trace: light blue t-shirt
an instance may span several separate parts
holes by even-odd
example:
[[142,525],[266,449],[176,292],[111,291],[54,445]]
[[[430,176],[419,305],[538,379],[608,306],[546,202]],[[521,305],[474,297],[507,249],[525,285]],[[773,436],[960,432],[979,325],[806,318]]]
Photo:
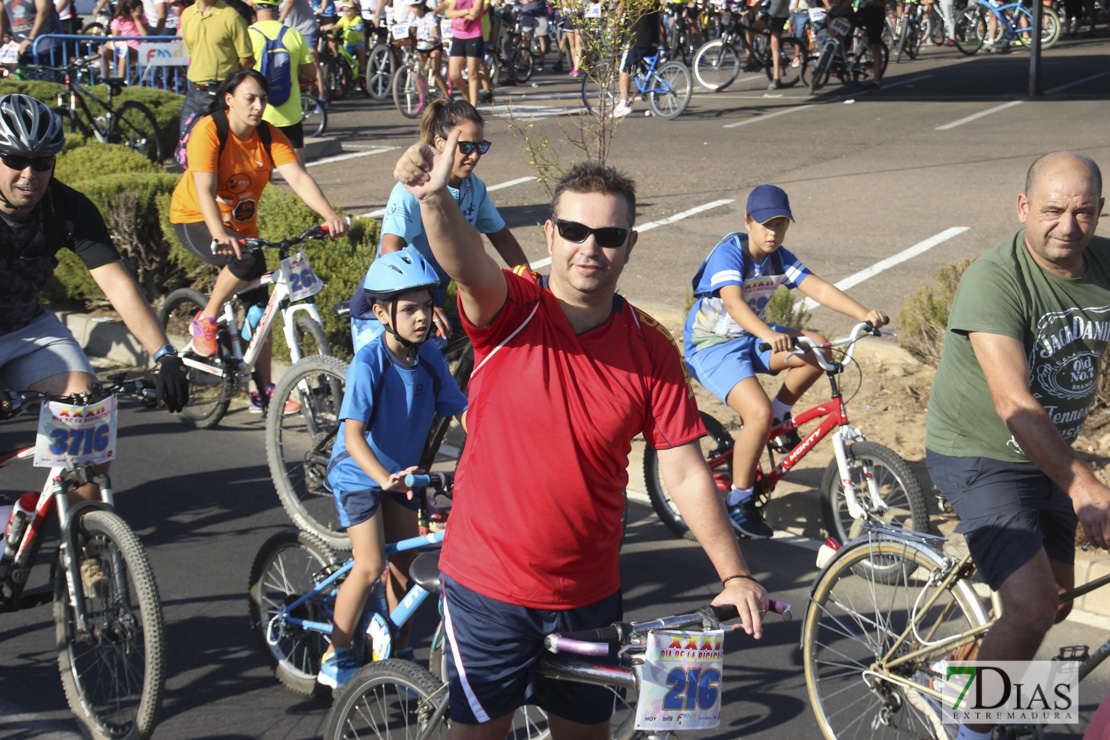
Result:
[[793,290],[811,273],[790,251],[780,246],[761,263],[754,262],[747,248],[748,234],[736,233],[729,235],[716,246],[700,267],[693,280],[693,292],[696,300],[689,313],[684,328],[685,352],[689,354],[703,347],[751,336],[729,315],[720,297],[720,288],[729,285],[741,286],[744,299],[755,314],[765,321],[767,302],[781,284]]
[[[420,254],[432,264],[441,280],[440,288],[432,294],[435,305],[439,305],[445,296],[450,278],[435,259],[427,239],[422,222],[418,200],[404,188],[403,184],[397,183],[390,195],[382,223],[382,234],[392,234],[404,239],[407,248]],[[477,176],[471,175],[461,181],[459,189],[448,187],[465,219],[483,234],[495,233],[505,228],[505,223],[490,199],[485,185]],[[381,255],[380,245],[377,256]]]
[[435,413],[445,417],[460,414],[467,409],[467,400],[456,384],[439,349],[425,342],[419,347],[417,364],[409,368],[399,363],[386,346],[383,334],[361,349],[356,355],[347,372],[345,393],[340,413],[340,425],[329,466],[328,481],[333,490],[354,491],[381,488],[361,468],[346,450],[344,421],[349,418],[368,422],[366,441],[382,465],[391,472],[397,472],[418,463]]

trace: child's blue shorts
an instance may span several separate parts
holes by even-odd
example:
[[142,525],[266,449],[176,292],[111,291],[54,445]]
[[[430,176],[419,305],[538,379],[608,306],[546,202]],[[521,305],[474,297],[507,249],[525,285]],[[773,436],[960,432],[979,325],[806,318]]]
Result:
[[384,496],[388,496],[406,508],[418,511],[419,505],[415,497],[410,501],[405,494],[393,491],[384,491],[377,487],[367,489],[352,491],[333,490],[333,495],[335,499],[341,525],[346,528],[362,523],[370,519],[377,511]]
[[[685,356],[686,361],[690,374],[709,391],[727,405],[727,396],[738,383],[757,374],[777,375],[769,369],[770,350],[761,351],[756,348],[763,340],[751,335],[747,335],[731,341],[703,348]],[[774,330],[780,332],[786,331],[787,327],[768,325]]]

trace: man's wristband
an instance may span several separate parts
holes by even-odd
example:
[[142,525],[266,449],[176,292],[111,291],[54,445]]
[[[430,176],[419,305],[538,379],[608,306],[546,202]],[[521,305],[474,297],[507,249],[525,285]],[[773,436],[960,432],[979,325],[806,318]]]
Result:
[[163,346],[153,354],[153,362],[158,362],[165,357],[177,357],[178,353],[175,347],[171,343]]
[[727,587],[728,582],[732,580],[739,579],[747,579],[757,583],[759,582],[751,575],[734,575],[722,580],[722,587]]

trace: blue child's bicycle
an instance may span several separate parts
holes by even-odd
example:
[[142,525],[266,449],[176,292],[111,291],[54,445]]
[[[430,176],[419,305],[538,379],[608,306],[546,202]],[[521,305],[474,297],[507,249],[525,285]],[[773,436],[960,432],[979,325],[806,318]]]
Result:
[[[340,584],[352,568],[354,560],[341,561],[330,546],[314,535],[298,530],[285,530],[269,538],[255,557],[250,576],[249,597],[252,629],[267,660],[281,683],[298,694],[311,695],[323,690],[316,680],[321,658],[330,643],[335,596]],[[438,553],[427,553],[415,560],[410,570],[413,575],[413,585],[396,609],[389,611],[385,598],[384,583],[375,588],[356,633],[353,647],[362,662],[388,659],[393,653],[393,644],[412,615],[431,592],[418,584],[417,572],[426,567],[438,574]],[[435,473],[428,476],[409,476],[405,482],[416,491],[419,505],[418,519],[421,535],[385,546],[387,559],[398,553],[441,545],[444,533],[436,512],[429,504],[427,489],[433,487],[436,496],[451,496],[452,478],[448,474]],[[434,657],[442,654],[441,635],[438,629],[433,645],[431,664],[435,670],[441,663]]]
[[[691,98],[693,86],[691,71],[679,61],[665,61],[665,49],[661,46],[655,55],[645,57],[638,65],[632,77],[638,97],[647,97],[652,115],[669,120],[683,113]],[[610,117],[618,104],[618,82],[622,56],[615,55],[605,59],[584,60],[581,97],[586,108],[592,114],[598,114],[604,119]]]
[[[957,48],[966,55],[975,54],[985,46],[1000,47],[1008,45],[1008,38],[1022,44],[1029,45],[1032,37],[1032,16],[1030,10],[1021,2],[1006,4],[993,0],[979,0],[972,2],[958,15],[953,36]],[[1040,37],[1042,49],[1050,48],[1060,39],[1062,28],[1059,16],[1051,7],[1042,6],[1041,32]]]

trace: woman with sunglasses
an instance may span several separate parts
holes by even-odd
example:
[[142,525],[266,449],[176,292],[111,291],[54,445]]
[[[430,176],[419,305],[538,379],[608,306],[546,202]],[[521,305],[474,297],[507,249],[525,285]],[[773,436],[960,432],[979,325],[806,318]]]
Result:
[[[484,140],[484,121],[478,111],[467,100],[457,99],[450,102],[440,99],[430,103],[422,119],[420,140],[442,151],[451,132],[458,129],[459,141],[448,185],[465,218],[480,232],[485,234],[506,264],[512,267],[529,264],[526,256],[490,199],[485,184],[473,173],[481,158],[490,148],[491,142]],[[420,254],[433,266],[442,282],[433,295],[436,328],[441,336],[450,337],[450,324],[440,306],[445,296],[450,279],[435,259],[426,236],[417,199],[398,182],[390,195],[383,220],[379,255],[407,248]],[[355,349],[379,334],[382,330],[360,290],[352,297],[350,308]]]
[[[227,300],[266,271],[263,255],[239,246],[242,237],[258,237],[257,204],[275,166],[294,192],[320,216],[332,238],[345,234],[349,225],[333,209],[313,178],[307,172],[285,134],[262,118],[268,99],[269,85],[265,76],[250,68],[233,71],[218,88],[208,115],[200,120],[191,131],[187,146],[187,169],[172,194],[170,218],[177,238],[193,255],[204,262],[221,267],[206,307],[196,315],[191,327],[195,352],[206,357],[216,354],[217,318]],[[270,336],[267,339],[257,365],[262,385],[270,388],[269,366]],[[245,304],[266,303],[268,296],[266,287],[242,295]],[[226,140],[220,142],[220,127],[226,132]]]

